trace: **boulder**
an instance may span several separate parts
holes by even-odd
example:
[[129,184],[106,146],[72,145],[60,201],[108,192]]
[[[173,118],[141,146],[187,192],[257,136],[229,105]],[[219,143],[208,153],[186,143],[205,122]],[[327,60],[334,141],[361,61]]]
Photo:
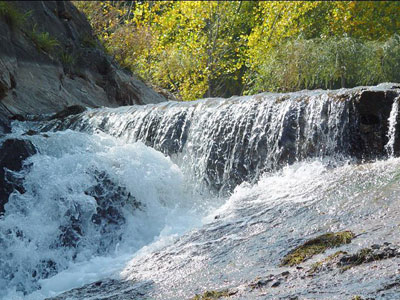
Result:
[[[6,3],[22,15],[30,12],[25,21],[18,24],[11,24],[4,15],[0,17],[0,111],[8,115],[45,114],[57,112],[69,106],[78,105],[89,107],[96,107],[100,106],[113,107],[124,105],[155,103],[166,101],[166,98],[157,93],[126,70],[121,69],[113,59],[107,55],[101,44],[94,36],[90,25],[85,16],[69,1],[27,1],[11,2]],[[37,45],[32,37],[33,30],[39,33],[47,33],[49,37],[56,40],[57,44],[52,50],[44,50]]]
[[86,110],[86,108],[80,105],[73,105],[67,107],[61,111],[53,115],[50,119],[63,119],[69,116],[74,115],[80,114]]
[[19,192],[23,192],[23,187],[21,182],[17,178],[13,178],[11,171],[19,171],[23,168],[23,164],[24,160],[37,152],[35,148],[31,142],[27,140],[15,139],[8,139],[3,142],[0,148],[0,215],[4,213],[4,206],[7,202],[10,194],[15,190],[18,190]]

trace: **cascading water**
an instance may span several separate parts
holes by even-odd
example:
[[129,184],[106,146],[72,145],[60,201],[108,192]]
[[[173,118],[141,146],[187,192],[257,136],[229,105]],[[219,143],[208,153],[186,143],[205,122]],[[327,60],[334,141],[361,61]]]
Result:
[[[249,290],[247,283],[260,276],[283,271],[278,266],[281,258],[304,238],[329,231],[350,230],[357,233],[357,242],[344,248],[349,250],[385,241],[398,244],[400,236],[396,232],[400,219],[398,207],[400,163],[396,158],[357,165],[353,163],[385,157],[385,150],[392,156],[397,155],[398,91],[385,85],[347,90],[302,92],[287,94],[265,94],[227,99],[206,99],[188,103],[174,103],[92,110],[60,120],[13,122],[13,132],[2,139],[21,138],[31,141],[38,152],[25,160],[23,169],[12,174],[23,185],[11,194],[0,219],[0,299],[42,299],[96,281],[93,285],[61,295],[59,299],[186,299],[207,289],[238,288],[231,296],[241,299],[284,299],[300,295],[304,297],[338,299],[359,293],[375,295],[381,286],[383,278],[389,283],[397,280],[394,266],[377,267],[375,278],[367,267],[358,273],[346,272],[347,282],[337,275],[333,280],[328,272],[317,279],[305,278],[300,269],[290,270],[289,283],[280,280],[285,289]],[[26,135],[27,130],[37,130],[37,134]]]
[[399,110],[399,97],[397,97],[393,102],[393,106],[388,121],[389,125],[388,132],[388,141],[386,145],[385,144],[385,149],[387,152],[389,156],[393,156],[395,152],[394,149],[395,140],[396,136],[396,131],[397,121]]
[[[90,135],[67,130],[43,136],[34,136],[29,138],[38,149],[38,153],[25,161],[26,169],[19,175],[23,177],[24,193],[14,191],[5,207],[5,214],[0,220],[0,298],[9,299],[20,294],[28,294],[41,289],[38,297],[50,295],[55,292],[64,290],[108,274],[116,267],[112,264],[121,264],[127,254],[132,254],[161,234],[180,232],[179,226],[189,227],[196,223],[193,217],[202,205],[196,205],[196,196],[186,189],[191,185],[185,183],[185,179],[180,169],[161,153],[147,147],[141,143],[127,144],[103,134]],[[64,270],[78,268],[72,264],[77,264],[82,268],[72,275],[67,274],[63,281],[45,288],[42,281]],[[110,270],[103,269],[93,274],[93,268],[97,268],[106,262]],[[16,127],[16,132],[8,137],[22,138]],[[7,291],[7,286],[11,286],[11,291]],[[169,219],[174,219],[172,225]]]

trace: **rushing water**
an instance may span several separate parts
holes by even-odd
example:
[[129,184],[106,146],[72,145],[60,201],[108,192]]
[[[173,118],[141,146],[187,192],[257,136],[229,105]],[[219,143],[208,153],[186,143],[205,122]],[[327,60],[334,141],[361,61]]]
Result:
[[[14,122],[12,133],[2,138],[22,138],[30,140],[39,152],[27,159],[23,170],[14,175],[23,182],[24,193],[16,191],[11,194],[0,222],[0,299],[43,299],[102,279],[105,284],[70,292],[71,299],[186,299],[205,290],[235,287],[241,291],[234,297],[246,299],[275,299],[301,295],[307,298],[345,299],[354,294],[374,294],[386,282],[397,280],[397,262],[376,264],[374,274],[367,268],[339,275],[323,274],[319,279],[303,278],[294,271],[289,285],[257,294],[244,288],[247,283],[260,276],[282,272],[278,262],[291,249],[307,238],[330,231],[351,230],[358,235],[354,243],[343,248],[352,250],[382,242],[399,243],[400,160],[396,158],[384,159],[357,164],[363,159],[386,152],[392,157],[396,152],[398,101],[393,95],[385,102],[389,108],[386,113],[372,115],[352,99],[362,91],[357,89],[332,92],[318,91],[287,94],[265,94],[227,99],[206,99],[188,103],[174,103],[92,110],[63,120],[24,122]],[[29,128],[42,132],[31,136],[23,135]],[[367,140],[371,133],[379,136],[372,143]],[[105,278],[116,279],[108,284]],[[388,299],[394,295],[390,290]]]
[[395,100],[394,98],[393,106],[388,120],[389,124],[388,133],[388,142],[385,146],[385,150],[386,150],[389,156],[394,156],[395,153],[394,148],[395,141],[396,137],[396,131],[397,121],[399,110],[399,98],[398,96]]

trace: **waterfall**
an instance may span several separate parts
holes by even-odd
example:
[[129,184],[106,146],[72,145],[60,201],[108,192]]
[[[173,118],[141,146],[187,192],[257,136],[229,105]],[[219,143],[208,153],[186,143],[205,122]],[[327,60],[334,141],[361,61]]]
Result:
[[[154,105],[125,107],[113,109],[95,109],[63,121],[55,120],[38,128],[43,131],[71,129],[91,133],[100,130],[129,142],[139,141],[167,155],[192,177],[192,181],[199,182],[218,191],[232,191],[234,187],[243,182],[256,182],[261,174],[276,170],[286,165],[314,157],[332,157],[346,159],[377,157],[384,152],[383,147],[386,142],[387,128],[378,127],[388,119],[386,108],[393,103],[392,95],[387,95],[377,88],[371,90],[359,89],[326,92],[321,90],[282,94],[264,93],[259,95],[226,99],[205,99],[188,103],[171,102]],[[380,101],[382,107],[374,108]]]
[[399,110],[399,97],[395,98],[397,99],[394,99],[392,108],[388,121],[389,126],[388,127],[388,132],[387,137],[388,135],[388,141],[386,145],[385,144],[385,149],[389,156],[394,156],[395,152],[394,149],[396,134],[396,129]]
[[[186,103],[170,102],[140,106],[89,109],[82,113],[66,117],[36,116],[25,122],[13,121],[11,133],[0,137],[0,152],[6,140],[24,140],[37,150],[22,162],[21,170],[5,170],[7,180],[11,181],[13,189],[0,216],[0,299],[40,300],[79,287],[85,287],[55,299],[105,299],[114,293],[122,299],[127,295],[141,299],[188,299],[203,289],[237,285],[270,271],[279,273],[279,259],[302,238],[329,231],[352,229],[357,233],[370,229],[360,240],[360,246],[376,242],[378,230],[383,230],[391,242],[396,239],[394,227],[400,220],[394,208],[398,207],[399,159],[384,160],[388,156],[398,157],[399,145],[398,133],[399,93],[397,89],[383,85],[333,91],[306,91],[284,94],[269,93],[225,99],[209,98]],[[269,293],[270,298],[290,297],[289,290],[276,289]],[[377,277],[389,274],[397,264],[393,265]],[[368,276],[361,272],[356,279],[361,282]],[[302,281],[295,281],[300,291],[304,285]],[[329,285],[329,279],[323,277],[323,283]],[[336,287],[346,283],[336,282]]]

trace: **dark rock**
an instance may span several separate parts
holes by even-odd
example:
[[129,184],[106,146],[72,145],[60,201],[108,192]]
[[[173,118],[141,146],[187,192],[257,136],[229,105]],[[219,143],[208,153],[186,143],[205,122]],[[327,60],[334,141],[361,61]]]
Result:
[[[97,203],[96,213],[91,216],[90,222],[96,226],[103,238],[97,248],[98,254],[102,254],[114,248],[115,244],[119,242],[121,238],[121,234],[119,230],[125,223],[124,208],[128,206],[132,209],[142,209],[142,204],[135,199],[124,187],[111,180],[109,176],[104,172],[94,170],[97,183],[85,191],[85,194],[93,197]],[[60,237],[59,235],[60,246],[72,248],[76,248],[84,235],[82,228],[89,220],[82,218],[80,211],[80,207],[75,206],[73,211],[67,211],[66,216],[69,220],[66,225],[60,226]]]
[[20,171],[23,166],[23,161],[30,156],[36,153],[36,149],[31,142],[26,140],[12,139],[8,139],[1,145],[0,150],[0,214],[4,214],[4,206],[7,202],[10,194],[15,190],[23,192],[23,188],[21,184],[17,179],[13,177],[10,171]]
[[329,271],[338,266],[342,272],[362,264],[391,258],[400,256],[399,247],[397,246],[388,247],[384,245],[391,245],[392,244],[386,243],[382,245],[375,244],[368,248],[364,248],[360,250],[355,253],[349,253],[340,251],[326,258],[319,262],[315,263],[312,267],[308,272],[311,274],[313,274],[322,270]]
[[286,272],[283,272],[279,275],[284,276],[285,276],[285,277],[291,274],[290,273],[289,271],[284,271]]
[[117,291],[122,290],[124,291],[121,299],[131,300],[150,299],[146,296],[154,287],[154,282],[149,280],[140,282],[125,280],[105,279],[100,282],[98,281],[93,283],[87,284],[82,287],[76,288],[51,298],[47,298],[44,300],[56,300],[79,299],[118,299],[119,296],[113,297],[114,296],[99,297],[95,297],[107,291],[112,294]]
[[[375,248],[364,248],[353,254],[347,254],[342,256],[337,264],[342,270],[346,270],[352,267],[371,262],[390,258],[398,256],[397,249],[385,247],[383,245],[378,248],[375,245]],[[389,245],[389,243],[385,243],[384,245]]]
[[[114,107],[124,105],[155,103],[166,101],[164,97],[154,91],[131,74],[121,69],[105,51],[93,35],[90,25],[83,14],[69,1],[19,1],[12,4],[21,14],[30,12],[30,16],[25,23],[16,28],[12,28],[4,19],[0,18],[0,99],[2,104],[0,110],[9,114],[35,114],[52,113],[75,104],[91,107],[100,106]],[[59,46],[53,50],[47,52],[40,50],[26,33],[31,31],[35,23],[38,32],[48,32],[51,37],[57,39]],[[94,40],[90,48],[83,41],[89,39]]]
[[31,136],[39,134],[38,133],[38,132],[33,130],[29,130],[22,135],[24,135]]
[[7,114],[3,111],[0,108],[0,135],[2,134],[6,134],[11,132],[10,121]]
[[253,289],[265,287],[266,285],[274,280],[273,278],[267,278],[261,279],[257,278],[257,279],[249,284],[249,287]]
[[67,107],[61,111],[53,115],[50,119],[63,119],[69,116],[74,115],[80,114],[86,110],[86,108],[80,105],[73,105]]
[[24,121],[26,121],[26,119],[23,115],[19,114],[15,114],[11,117],[10,118],[11,120]]
[[271,287],[275,288],[273,287],[277,287],[282,283],[279,281],[275,281],[271,286]]
[[[386,152],[384,148],[388,141],[388,121],[394,101],[399,95],[398,91],[392,90],[381,91],[367,90],[363,90],[352,100],[354,103],[354,127],[355,131],[353,136],[353,140],[351,152],[354,156],[365,159],[371,159],[384,156]],[[394,148],[395,153],[399,153],[400,149],[400,139],[396,136]],[[399,134],[400,128],[396,128],[397,135]],[[397,122],[397,127],[400,127],[400,122]]]

